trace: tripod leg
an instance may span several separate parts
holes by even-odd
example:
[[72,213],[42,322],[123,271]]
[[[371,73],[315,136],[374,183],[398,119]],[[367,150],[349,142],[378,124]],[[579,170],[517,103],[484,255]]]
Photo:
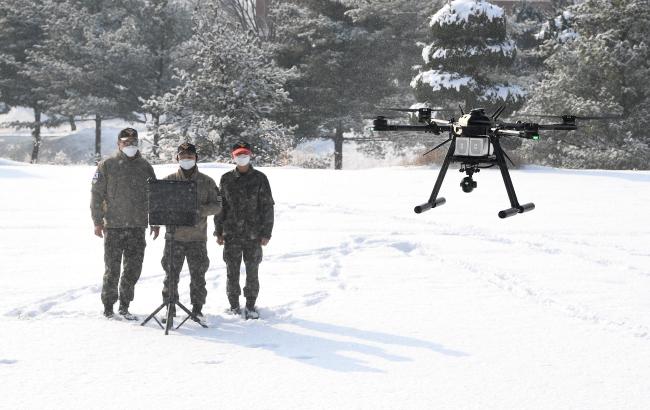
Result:
[[204,323],[195,315],[181,303],[178,301],[176,301],[176,305],[178,305],[182,310],[186,312],[188,316],[177,328],[178,329],[187,319],[188,318],[190,318],[199,324],[204,328],[205,328],[209,327]]
[[175,239],[174,237],[176,226],[168,226],[165,237],[168,242],[169,248],[168,273],[169,279],[169,286],[167,308],[167,319],[165,325],[165,335],[168,335],[169,330],[173,328],[173,321],[175,308],[175,304],[178,299],[178,275],[180,275],[180,268],[178,274],[174,273],[175,243]]
[[162,325],[155,319],[155,315],[167,304],[163,303],[141,323],[141,326],[144,326],[147,322],[153,318],[156,320],[161,327],[162,329]]
[[184,318],[186,319],[183,319],[179,325],[174,329],[177,330],[191,317],[189,315]]
[[167,305],[167,319],[165,325],[165,335],[168,335],[169,330],[173,328],[173,324],[174,312],[173,314],[174,308],[174,304],[171,300]]

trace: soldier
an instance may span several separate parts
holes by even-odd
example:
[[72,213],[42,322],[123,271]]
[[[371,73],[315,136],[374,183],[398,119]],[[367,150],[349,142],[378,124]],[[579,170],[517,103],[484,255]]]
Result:
[[252,152],[249,144],[245,142],[234,144],[232,155],[236,168],[222,176],[220,182],[223,211],[214,218],[217,243],[224,246],[223,257],[227,267],[227,294],[230,305],[230,313],[240,314],[239,296],[241,292],[239,281],[242,256],[246,267],[246,284],[243,291],[246,301],[244,313],[246,318],[256,319],[260,316],[254,306],[259,292],[258,267],[262,259],[262,247],[267,245],[271,237],[274,221],[274,203],[268,178],[249,164]]
[[173,255],[170,254],[170,243],[166,240],[164,255],[161,262],[166,274],[162,294],[164,303],[168,302],[170,290],[170,278],[176,287],[170,291],[177,293],[178,280],[185,258],[187,261],[191,277],[190,284],[190,296],[193,307],[191,312],[199,318],[203,316],[202,308],[205,303],[207,293],[205,275],[209,266],[209,260],[206,247],[207,237],[207,216],[219,214],[221,210],[221,198],[218,187],[213,179],[199,171],[196,163],[198,158],[195,145],[188,143],[183,143],[178,148],[176,157],[180,167],[176,172],[165,177],[166,180],[189,181],[196,181],[199,210],[199,219],[196,226],[180,226],[175,229]]
[[[118,150],[115,155],[99,163],[92,182],[91,197],[91,211],[95,235],[104,239],[104,255],[105,269],[101,297],[104,307],[104,316],[110,318],[114,316],[113,307],[119,296],[120,303],[118,313],[128,320],[138,320],[135,316],[130,314],[128,308],[134,297],[134,287],[140,276],[146,243],[145,232],[148,222],[147,179],[156,177],[153,168],[140,154],[138,148],[138,133],[133,127],[121,130],[118,136]],[[150,233],[154,240],[158,237],[159,227],[151,227]],[[123,262],[123,271],[120,278],[120,270]]]

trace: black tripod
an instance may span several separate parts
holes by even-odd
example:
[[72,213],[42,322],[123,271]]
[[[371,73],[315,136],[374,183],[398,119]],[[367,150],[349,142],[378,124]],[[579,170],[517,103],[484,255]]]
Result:
[[[170,329],[174,328],[173,322],[175,306],[179,307],[189,315],[183,319],[175,329],[176,330],[179,328],[190,318],[196,322],[204,328],[209,327],[182,304],[178,299],[178,276],[172,274],[173,269],[174,234],[177,226],[167,226],[167,231],[165,235],[166,241],[169,241],[169,259],[168,263],[169,287],[168,301],[164,302],[140,324],[144,326],[147,322],[153,318],[160,327],[165,330],[165,335],[167,335]],[[165,305],[167,308],[167,314],[165,327],[155,316]]]

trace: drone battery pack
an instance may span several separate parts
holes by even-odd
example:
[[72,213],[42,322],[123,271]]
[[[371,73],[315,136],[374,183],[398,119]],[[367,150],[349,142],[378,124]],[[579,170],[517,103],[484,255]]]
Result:
[[487,137],[456,137],[454,156],[460,156],[481,157],[490,155],[493,153],[493,149],[492,145]]

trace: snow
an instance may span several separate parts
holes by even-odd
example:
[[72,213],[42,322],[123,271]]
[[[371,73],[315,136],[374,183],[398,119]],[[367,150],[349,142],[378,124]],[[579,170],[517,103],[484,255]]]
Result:
[[[265,168],[276,198],[276,228],[261,265],[260,321],[245,321],[225,315],[225,269],[218,246],[210,239],[207,304],[204,308],[210,327],[206,330],[190,323],[166,337],[159,328],[101,318],[102,241],[93,236],[88,206],[93,166],[19,165],[4,160],[0,164],[0,264],[3,285],[0,289],[0,378],[3,408],[94,409],[152,408],[301,409],[646,409],[650,398],[650,263],[649,172],[574,171],[535,167],[511,172],[520,201],[537,203],[535,211],[500,221],[496,212],[509,206],[499,171],[485,169],[475,176],[479,188],[467,195],[457,187],[461,176],[452,167],[441,189],[448,204],[418,216],[411,209],[428,198],[437,168],[385,168],[343,171]],[[143,317],[159,305],[163,276],[160,263],[164,241],[148,239],[144,266],[131,311]],[[217,180],[231,165],[202,163],[203,171]],[[180,284],[181,300],[189,305],[188,272],[184,269]],[[175,170],[172,164],[154,167],[159,178]]]
[[[494,44],[488,44],[487,48],[490,52],[503,54],[505,56],[512,56],[516,51],[516,43],[512,40],[508,40],[503,42]],[[476,48],[476,49],[472,48],[471,55],[475,55],[481,53],[480,49]]]
[[422,52],[422,57],[426,65],[430,63],[430,54],[431,50],[435,45],[435,43],[433,43],[423,47]]
[[437,70],[436,69],[425,71],[420,73],[414,77],[410,84],[412,88],[416,88],[419,81],[421,81],[426,84],[430,85],[433,91],[437,91],[443,89],[449,89],[453,88],[459,91],[462,86],[468,87],[476,84],[472,77],[459,75],[461,74],[447,72],[442,70]]
[[[95,120],[90,120],[76,122],[77,130],[72,132],[68,123],[64,123],[56,127],[45,127],[41,129],[42,139],[39,161],[45,163],[51,162],[60,163],[86,163],[93,162],[95,145]],[[14,107],[8,112],[0,115],[0,156],[7,156],[22,160],[29,161],[33,147],[32,130],[28,128],[16,129],[7,125],[15,121],[28,122],[34,122],[33,110],[22,107]],[[119,131],[127,127],[132,127],[138,130],[142,148],[148,147],[149,143],[145,124],[128,122],[120,119],[102,120],[102,155],[106,156],[115,150]],[[45,115],[43,120],[48,119]]]
[[487,100],[507,100],[509,97],[515,100],[525,98],[526,92],[521,87],[517,85],[512,85],[496,84],[492,86],[483,90],[482,97]]
[[502,8],[483,0],[454,0],[444,6],[432,16],[429,24],[430,26],[439,25],[446,25],[457,24],[462,21],[467,22],[471,16],[478,17],[483,15],[490,21],[495,19],[504,17],[504,13]]
[[[354,169],[361,169],[377,167],[383,167],[407,163],[413,160],[418,154],[404,154],[404,152],[396,152],[390,147],[387,148],[383,158],[378,158],[367,155],[359,144],[353,141],[346,141],[343,146],[343,168],[347,170]],[[316,160],[321,159],[326,161],[330,168],[334,168],[334,143],[332,139],[315,139],[302,140],[291,153],[291,164],[295,166],[299,166],[311,160]],[[354,138],[359,136],[351,132],[345,132],[343,138]]]
[[[570,23],[575,17],[573,13],[569,10],[564,10],[561,14],[555,17],[552,21],[554,24],[553,28],[559,31],[557,35],[557,38],[560,43],[563,43],[577,39],[579,35],[570,25]],[[541,40],[545,39],[551,32],[550,21],[543,23],[540,31],[535,36],[536,39]]]
[[432,53],[431,50],[436,46],[435,42],[423,48],[422,55],[425,64],[431,64],[431,59],[438,60],[445,59],[450,57],[463,58],[470,56],[483,55],[488,57],[492,54],[498,54],[504,57],[513,58],[516,51],[515,41],[508,40],[503,42],[497,43],[487,44],[481,47],[475,46],[466,46],[462,48],[454,48],[450,49],[444,48],[436,48]]

